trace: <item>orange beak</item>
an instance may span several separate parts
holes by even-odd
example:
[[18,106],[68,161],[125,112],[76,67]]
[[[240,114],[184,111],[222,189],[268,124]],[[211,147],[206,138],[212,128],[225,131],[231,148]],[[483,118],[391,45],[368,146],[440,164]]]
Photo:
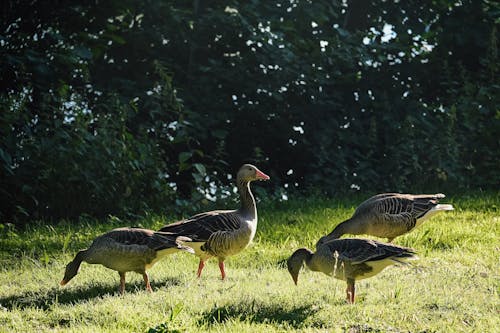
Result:
[[256,170],[256,175],[258,179],[263,180],[269,180],[270,178],[269,176],[259,170]]
[[61,279],[60,285],[62,286],[66,285],[68,281],[67,281],[63,279],[62,281]]

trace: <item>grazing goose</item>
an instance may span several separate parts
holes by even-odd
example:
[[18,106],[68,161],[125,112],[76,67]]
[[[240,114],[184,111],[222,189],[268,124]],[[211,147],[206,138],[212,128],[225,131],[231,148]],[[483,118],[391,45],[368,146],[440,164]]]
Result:
[[315,253],[306,248],[302,248],[295,251],[287,261],[288,270],[291,275],[294,282],[297,286],[298,274],[305,261],[308,268],[313,271],[320,271],[335,278],[346,281],[347,285],[346,293],[348,303],[354,303],[355,299],[355,281],[371,277],[379,273],[386,267],[393,264],[406,262],[408,260],[416,259],[415,252],[411,249],[372,240],[360,239],[347,239],[331,240],[321,244],[317,244]]
[[322,243],[329,240],[339,238],[345,234],[359,235],[364,234],[385,238],[390,242],[395,238],[410,231],[428,218],[441,211],[454,210],[453,206],[449,204],[438,204],[439,199],[445,198],[445,194],[422,194],[418,195],[393,193],[386,193],[373,196],[359,205],[354,213],[352,217],[336,226],[332,232],[320,239],[318,243]]
[[220,210],[201,213],[184,220],[167,225],[161,228],[160,231],[170,232],[188,237],[193,241],[188,245],[193,248],[196,254],[200,259],[197,276],[200,277],[206,260],[211,257],[217,257],[222,279],[225,279],[224,261],[227,257],[238,253],[248,246],[253,239],[257,228],[257,211],[255,201],[250,189],[250,182],[257,180],[267,180],[271,178],[265,174],[256,167],[250,164],[246,164],[241,167],[237,173],[236,182],[240,197],[241,205],[239,209],[235,210]]
[[146,290],[152,291],[146,270],[153,266],[156,262],[165,256],[174,252],[181,250],[194,253],[193,249],[179,244],[182,242],[191,240],[189,238],[168,233],[156,232],[151,230],[138,228],[117,228],[96,238],[88,249],[79,251],[73,260],[66,267],[64,277],[60,283],[64,287],[78,272],[82,261],[92,264],[99,264],[119,272],[120,278],[120,294],[123,294],[125,289],[125,272],[134,271],[143,275],[144,281],[146,286]]

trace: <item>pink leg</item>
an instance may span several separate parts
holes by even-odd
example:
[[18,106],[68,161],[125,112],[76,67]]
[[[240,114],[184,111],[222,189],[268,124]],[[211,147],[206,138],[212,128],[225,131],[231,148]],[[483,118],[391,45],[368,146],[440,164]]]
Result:
[[221,274],[222,280],[224,280],[226,275],[225,272],[224,266],[224,262],[222,261],[220,261],[219,264],[219,266]]
[[125,290],[125,273],[119,272],[120,278],[120,286],[119,291],[121,295],[123,295]]
[[147,272],[143,273],[143,278],[146,286],[146,290],[149,292],[152,292],[152,290],[149,280],[148,274],[146,273]]
[[351,304],[354,304],[355,300],[355,282],[352,280],[348,280],[347,283],[346,295],[347,297],[347,302]]
[[199,265],[197,273],[197,277],[200,278],[202,270],[203,270],[205,264],[203,260],[201,258],[200,260]]

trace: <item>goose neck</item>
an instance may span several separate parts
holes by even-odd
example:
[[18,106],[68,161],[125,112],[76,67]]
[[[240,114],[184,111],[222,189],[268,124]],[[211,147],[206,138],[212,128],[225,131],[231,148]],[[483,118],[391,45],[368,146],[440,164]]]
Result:
[[302,260],[310,270],[315,271],[317,270],[313,264],[313,262],[314,252],[306,248],[302,249],[301,248],[300,256]]
[[339,238],[343,235],[347,233],[349,233],[351,224],[350,222],[351,220],[349,219],[342,222],[334,228],[334,229],[328,236],[328,238],[334,239],[338,239]]
[[240,196],[241,207],[240,210],[243,214],[248,216],[252,218],[256,218],[257,214],[255,200],[250,188],[250,181],[237,181],[237,185]]
[[76,263],[80,264],[82,261],[86,261],[88,259],[90,250],[89,252],[88,248],[87,250],[82,250],[77,253],[73,261]]

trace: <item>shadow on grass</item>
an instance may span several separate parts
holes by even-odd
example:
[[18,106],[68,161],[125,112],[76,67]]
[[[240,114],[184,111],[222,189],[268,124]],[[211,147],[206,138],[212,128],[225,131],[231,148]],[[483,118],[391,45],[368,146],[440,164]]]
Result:
[[[65,287],[58,287],[47,290],[35,292],[31,291],[24,293],[0,298],[0,308],[11,310],[15,308],[22,309],[32,307],[38,308],[46,310],[54,305],[61,304],[73,304],[82,301],[89,300],[107,295],[120,296],[118,289],[118,284],[101,284],[88,287],[83,287],[73,288],[69,285]],[[165,280],[152,283],[153,292],[162,288],[167,288],[172,286],[176,286],[181,284],[180,280],[175,278],[169,278]],[[125,293],[138,293],[146,291],[143,281],[139,282],[126,284]]]
[[310,316],[319,310],[311,304],[303,305],[290,308],[283,308],[280,304],[266,305],[255,302],[240,302],[220,307],[216,307],[204,313],[198,321],[198,325],[213,325],[223,323],[234,318],[240,321],[248,321],[252,323],[270,323],[287,324],[296,329],[301,328],[305,320]]
[[[409,333],[413,331],[401,330],[397,328],[387,326],[382,328],[378,328],[372,327],[366,324],[358,324],[354,325],[351,325],[343,327],[342,332],[347,333]],[[419,331],[417,332],[424,333],[434,333],[437,331],[433,331],[425,330],[423,331]]]
[[348,333],[375,333],[392,332],[396,332],[394,331],[388,331],[375,328],[365,325],[357,324],[359,325],[353,325],[346,327],[344,327],[343,332]]

